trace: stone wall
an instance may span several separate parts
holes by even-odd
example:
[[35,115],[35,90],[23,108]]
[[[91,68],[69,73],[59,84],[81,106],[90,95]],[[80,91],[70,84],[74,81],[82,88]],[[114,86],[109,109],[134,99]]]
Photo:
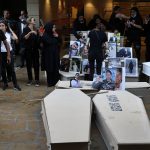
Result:
[[29,17],[33,17],[36,19],[36,23],[38,27],[39,25],[39,0],[26,0],[27,2],[27,9]]

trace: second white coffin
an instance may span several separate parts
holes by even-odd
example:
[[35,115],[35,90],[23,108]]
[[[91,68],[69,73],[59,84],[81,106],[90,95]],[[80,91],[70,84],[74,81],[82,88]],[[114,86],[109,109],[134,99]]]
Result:
[[141,146],[143,150],[144,150],[144,146],[143,145],[145,145],[146,150],[150,149],[150,123],[145,110],[142,100],[136,96],[126,91],[111,91],[108,93],[104,94],[96,95],[93,100],[95,107],[96,117],[96,121],[98,128],[100,131],[108,148],[108,150],[118,150],[122,149],[119,147],[126,147],[128,146],[127,150],[139,150]]
[[143,71],[142,72],[148,76],[150,76],[150,62],[144,62],[143,65]]

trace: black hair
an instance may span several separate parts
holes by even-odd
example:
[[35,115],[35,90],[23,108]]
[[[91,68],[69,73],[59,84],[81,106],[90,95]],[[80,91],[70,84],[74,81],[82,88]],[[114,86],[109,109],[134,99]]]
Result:
[[101,20],[101,18],[99,14],[95,14],[93,17],[94,20],[99,19]]
[[54,24],[53,22],[47,22],[44,27],[45,31],[45,33],[46,33],[50,36],[54,35],[53,34],[53,30],[52,32]]
[[116,6],[113,8],[113,12],[114,12],[121,9],[121,7],[120,6]]
[[117,72],[121,73],[122,75],[122,68],[117,68]]
[[74,45],[75,43],[78,47],[79,46],[78,43],[79,42],[74,42]]
[[106,73],[110,73],[112,76],[112,72],[109,70],[107,70]]
[[81,74],[77,73],[76,72],[75,76],[79,76]]
[[2,23],[6,24],[6,21],[4,19],[0,19],[0,23]]
[[3,23],[6,27],[6,32],[10,32],[8,25],[8,22],[3,19],[2,20],[1,18],[0,23]]
[[134,10],[137,14],[137,16],[141,18],[142,20],[142,18],[140,14],[139,9],[136,7],[132,7],[130,11]]

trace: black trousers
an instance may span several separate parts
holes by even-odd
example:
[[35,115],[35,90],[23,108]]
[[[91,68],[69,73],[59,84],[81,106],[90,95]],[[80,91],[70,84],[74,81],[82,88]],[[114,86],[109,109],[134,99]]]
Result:
[[2,79],[5,85],[6,84],[8,83],[6,73],[8,69],[9,71],[9,75],[12,79],[13,85],[16,86],[17,86],[17,82],[16,75],[14,67],[14,63],[13,52],[11,52],[11,61],[9,65],[7,62],[7,52],[2,52],[1,55],[2,60],[1,61],[1,71]]
[[101,74],[102,60],[103,62],[102,56],[99,54],[95,53],[91,53],[91,55],[89,52],[88,61],[89,59],[90,73],[90,77],[89,77],[91,81],[93,80],[93,76],[95,71],[95,59],[96,61],[96,72],[99,76]]
[[146,47],[145,58],[146,62],[150,61],[150,43],[146,43]]
[[22,68],[25,64],[25,48],[21,48],[20,51],[20,66],[22,66]]
[[59,71],[51,72],[50,72],[46,70],[47,78],[47,85],[50,86],[54,86],[58,81],[60,77],[59,76]]
[[141,38],[140,37],[138,38],[133,39],[127,38],[126,47],[131,47],[133,43],[134,50],[135,48],[136,56],[138,59],[138,61],[140,61],[141,53]]
[[27,70],[28,80],[32,81],[33,79],[32,70],[32,66],[34,68],[34,72],[35,80],[38,81],[39,81],[39,51],[37,50],[30,49],[26,49],[25,53],[26,61],[26,66]]

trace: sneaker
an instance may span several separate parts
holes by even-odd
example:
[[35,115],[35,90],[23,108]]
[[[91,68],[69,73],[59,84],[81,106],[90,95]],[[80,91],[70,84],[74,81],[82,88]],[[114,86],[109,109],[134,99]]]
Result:
[[5,90],[8,88],[8,84],[4,84],[2,89]]
[[27,82],[27,86],[33,85],[32,84],[32,80],[30,80]]
[[14,86],[14,90],[21,91],[21,88],[17,85],[18,86]]
[[35,86],[37,87],[41,86],[39,84],[39,81],[35,81]]

